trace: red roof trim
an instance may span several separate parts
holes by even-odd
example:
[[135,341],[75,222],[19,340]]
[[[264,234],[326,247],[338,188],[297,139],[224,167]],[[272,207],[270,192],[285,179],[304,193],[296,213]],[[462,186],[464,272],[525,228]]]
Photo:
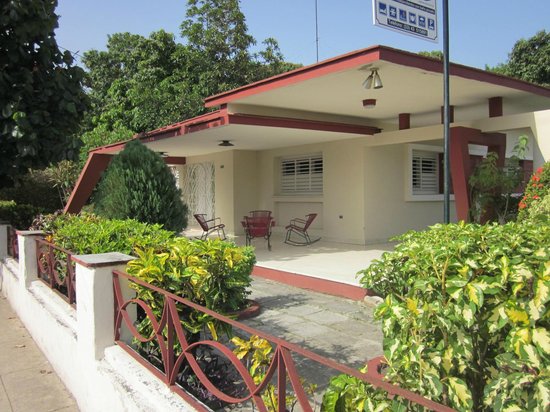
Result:
[[142,142],[146,143],[177,136],[187,133],[193,132],[197,126],[206,124],[210,122],[222,121],[227,118],[227,112],[225,108],[224,109],[218,110],[208,113],[180,122],[169,125],[147,132],[134,135],[132,139],[127,140],[103,146],[90,150],[90,153],[112,153],[121,150],[130,140],[138,139]]
[[296,69],[292,71],[275,76],[219,94],[209,97],[205,99],[205,107],[212,107],[229,103],[231,101],[251,95],[270,90],[277,87],[281,87],[296,83],[323,75],[369,63],[379,60],[379,53],[381,46],[372,46],[372,47],[352,52],[308,66]]
[[[443,73],[443,65],[440,60],[384,46],[372,46],[372,47],[356,51],[269,78],[232,90],[209,97],[205,99],[205,107],[212,107],[225,104],[245,97],[313,78],[343,70],[382,60],[439,73]],[[450,66],[450,74],[456,76],[511,88],[547,97],[550,97],[550,88],[536,85],[520,80],[475,68],[453,63]]]
[[228,118],[229,124],[250,125],[268,127],[274,127],[298,129],[335,132],[365,135],[372,135],[381,131],[379,128],[370,126],[349,124],[308,120],[289,118],[263,116],[240,114],[229,114]]
[[[545,97],[550,97],[550,88],[533,84],[525,81],[467,66],[455,63],[450,63],[450,75],[468,79],[492,84],[515,89]],[[440,60],[400,50],[383,47],[380,52],[380,59],[389,62],[439,73],[443,73],[443,64]]]

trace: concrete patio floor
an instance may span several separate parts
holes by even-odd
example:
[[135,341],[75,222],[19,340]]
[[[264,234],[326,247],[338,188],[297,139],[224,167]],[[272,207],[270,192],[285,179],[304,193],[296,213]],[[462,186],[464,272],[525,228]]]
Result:
[[[374,259],[380,258],[384,252],[393,250],[394,243],[386,243],[361,245],[327,242],[322,239],[308,246],[294,246],[284,243],[284,233],[274,232],[271,237],[272,250],[268,251],[267,240],[258,238],[252,240],[252,245],[255,249],[257,261],[253,274],[277,281],[327,293],[331,293],[349,298],[358,299],[358,292],[346,292],[346,290],[361,287],[356,273],[368,267]],[[184,232],[184,236],[191,237],[201,236],[202,230],[191,228]],[[245,245],[245,236],[227,237],[239,245]],[[351,286],[351,288],[339,287],[339,285]],[[338,284],[336,288],[334,282]]]

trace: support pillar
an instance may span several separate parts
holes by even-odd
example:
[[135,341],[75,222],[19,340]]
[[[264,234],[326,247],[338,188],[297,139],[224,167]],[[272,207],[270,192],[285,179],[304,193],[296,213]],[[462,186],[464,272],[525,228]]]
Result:
[[[114,298],[112,274],[113,270],[124,270],[127,262],[132,261],[134,257],[116,252],[91,255],[75,255],[71,258],[76,264],[77,334],[79,355],[86,361],[99,360],[103,358],[105,348],[114,345]],[[126,293],[130,293],[128,289]]]
[[18,238],[19,262],[19,273],[22,277],[22,283],[27,289],[32,282],[38,279],[37,273],[37,256],[36,239],[44,236],[44,231],[16,231]]

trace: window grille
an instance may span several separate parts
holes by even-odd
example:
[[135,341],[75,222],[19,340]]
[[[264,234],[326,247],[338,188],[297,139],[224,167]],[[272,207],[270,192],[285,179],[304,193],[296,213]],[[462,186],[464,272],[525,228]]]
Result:
[[313,155],[309,156],[304,156],[296,158],[287,158],[281,159],[281,194],[322,194],[323,190],[323,160],[322,155]]

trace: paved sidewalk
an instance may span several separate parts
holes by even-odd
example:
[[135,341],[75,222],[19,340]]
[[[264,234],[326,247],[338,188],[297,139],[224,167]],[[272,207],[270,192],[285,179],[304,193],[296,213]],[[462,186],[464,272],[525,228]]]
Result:
[[75,412],[79,410],[75,401],[56,374],[23,325],[12,310],[7,299],[0,295],[0,412]]

